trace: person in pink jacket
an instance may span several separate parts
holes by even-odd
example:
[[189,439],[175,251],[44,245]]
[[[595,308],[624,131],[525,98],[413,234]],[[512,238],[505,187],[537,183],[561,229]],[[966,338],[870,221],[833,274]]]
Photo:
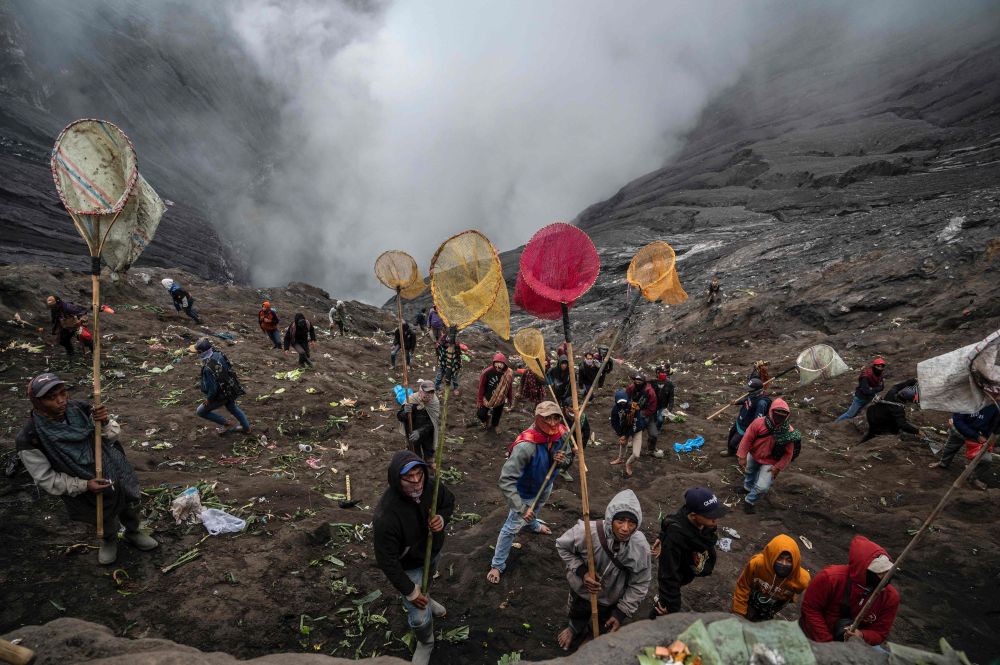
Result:
[[773,482],[793,458],[802,436],[789,422],[790,410],[784,399],[776,398],[772,403],[767,415],[753,420],[747,429],[738,447],[737,455],[740,466],[744,469],[744,488],[748,493],[744,500],[744,511],[748,514],[754,514],[756,502],[768,492]]

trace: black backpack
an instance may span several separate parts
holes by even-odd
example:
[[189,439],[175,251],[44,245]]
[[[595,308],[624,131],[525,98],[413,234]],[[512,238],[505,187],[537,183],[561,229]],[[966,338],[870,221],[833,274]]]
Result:
[[218,391],[216,395],[216,399],[234,400],[243,395],[245,391],[235,374],[227,365],[213,357],[207,361],[206,365],[214,378],[218,387]]

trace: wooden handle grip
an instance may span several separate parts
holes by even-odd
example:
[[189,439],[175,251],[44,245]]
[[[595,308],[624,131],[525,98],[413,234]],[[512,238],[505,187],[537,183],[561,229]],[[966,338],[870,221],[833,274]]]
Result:
[[17,645],[5,640],[0,639],[0,661],[14,665],[29,665],[35,661],[35,653],[30,649]]

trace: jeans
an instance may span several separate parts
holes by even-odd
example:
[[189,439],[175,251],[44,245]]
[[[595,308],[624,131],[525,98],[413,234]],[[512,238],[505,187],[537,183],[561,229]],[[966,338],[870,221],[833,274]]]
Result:
[[250,424],[246,416],[234,400],[221,401],[215,400],[199,405],[196,412],[198,416],[204,418],[221,426],[227,426],[227,421],[223,416],[212,412],[224,406],[237,420],[245,432],[250,431]]
[[[423,609],[418,608],[403,596],[403,603],[407,616],[407,622],[421,642],[429,642],[433,631],[433,616],[430,603]],[[404,571],[410,580],[419,587],[422,581],[423,571],[422,567]],[[436,560],[432,560],[431,571],[435,569]]]
[[544,493],[536,506],[536,516],[530,524],[525,521],[520,513],[510,510],[507,519],[501,528],[496,544],[493,558],[490,566],[504,573],[506,562],[516,536],[527,524],[532,532],[539,533],[543,525],[537,520],[537,510],[544,502],[547,497]]
[[[393,346],[390,355],[390,361],[392,366],[395,367],[396,361],[397,356],[400,350],[400,346]],[[411,351],[408,350],[406,353],[406,362],[407,366],[411,366]]]
[[[435,382],[435,389],[440,390],[442,383],[444,379],[444,367],[439,367],[436,375]],[[453,390],[458,390],[458,379],[457,374],[453,374],[451,379],[449,383],[450,383]]]
[[859,414],[860,412],[871,400],[863,400],[855,395],[850,406],[846,412],[837,418],[834,422],[838,422],[852,418]]
[[748,504],[753,504],[768,492],[773,482],[772,469],[772,465],[761,464],[754,459],[752,455],[748,454],[747,459],[746,473],[744,479],[744,489],[749,492],[745,500]]
[[[193,306],[193,300],[189,300],[189,304],[182,309],[189,317],[195,321],[195,323],[200,324],[200,319],[198,315]],[[182,311],[179,307],[177,311]]]
[[279,331],[277,329],[270,331],[265,331],[265,333],[274,346],[272,347],[278,349],[282,348],[282,342],[281,337]]
[[659,433],[659,428],[655,416],[649,420],[645,428],[645,432],[648,438],[648,447],[651,452],[656,450],[657,441]]
[[[949,436],[941,452],[941,458],[939,464],[940,468],[949,468],[956,455],[965,448],[965,438],[953,427],[949,427]],[[986,482],[992,461],[992,452],[986,452],[980,460],[976,467],[973,471],[973,475],[982,482]]]

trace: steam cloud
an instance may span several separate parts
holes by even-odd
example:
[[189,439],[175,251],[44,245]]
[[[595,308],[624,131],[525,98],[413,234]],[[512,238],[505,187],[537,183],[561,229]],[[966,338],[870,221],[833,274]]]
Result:
[[239,209],[231,223],[254,233],[243,236],[259,282],[279,283],[292,279],[312,281],[344,295],[378,301],[389,295],[372,277],[374,258],[385,249],[405,249],[426,269],[434,249],[448,236],[469,227],[482,229],[502,251],[524,243],[537,228],[559,219],[570,219],[584,207],[607,196],[629,180],[663,165],[713,94],[739,76],[750,49],[746,3],[583,3],[572,1],[536,3],[459,2],[446,4],[401,2],[360,11],[323,0],[292,3],[262,0],[240,4],[230,18],[264,76],[287,94],[279,130],[284,150],[265,191]]

